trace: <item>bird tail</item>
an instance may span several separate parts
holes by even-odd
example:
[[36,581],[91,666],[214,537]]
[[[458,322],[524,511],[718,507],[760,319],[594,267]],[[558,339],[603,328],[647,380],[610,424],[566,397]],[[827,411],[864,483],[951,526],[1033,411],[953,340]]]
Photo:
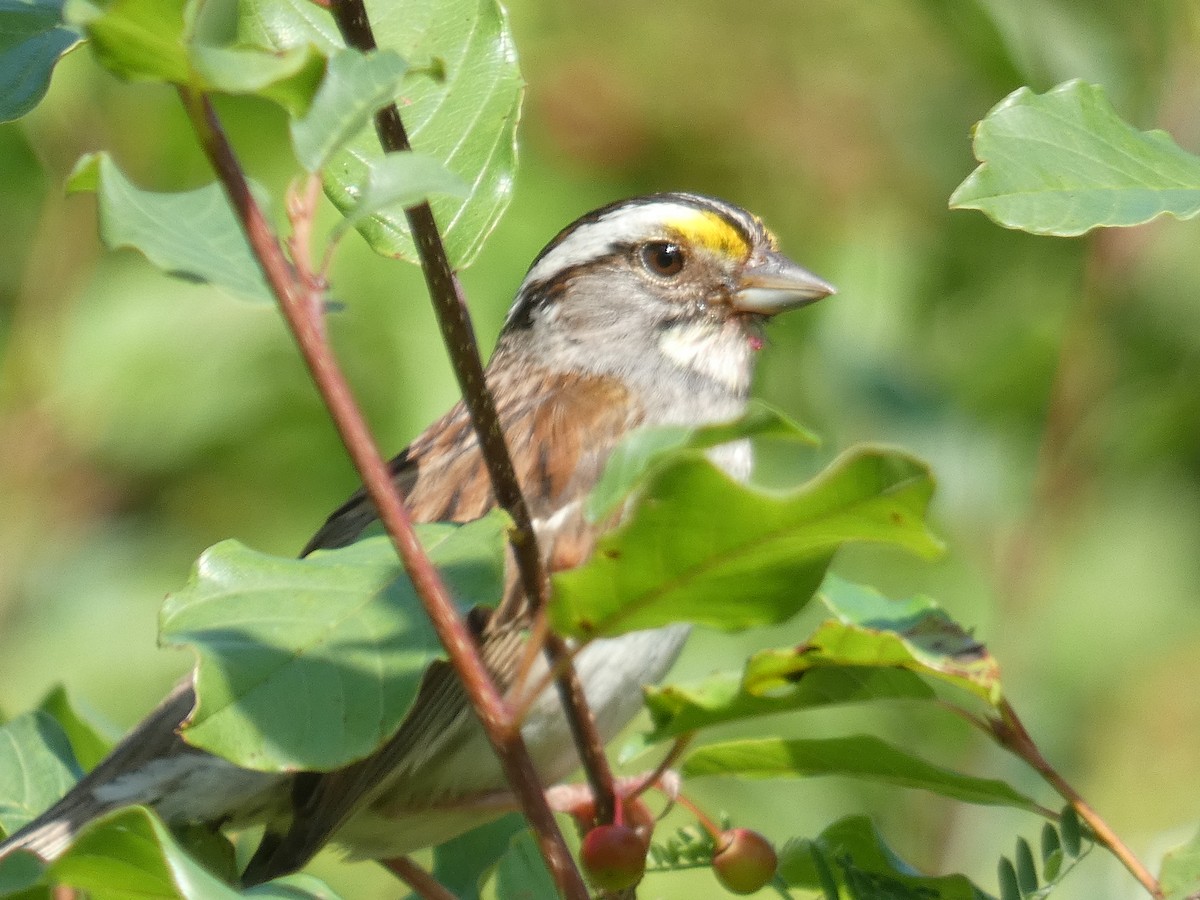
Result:
[[96,768],[76,784],[62,799],[0,843],[0,860],[19,850],[29,852],[48,862],[58,858],[66,851],[81,828],[95,819],[119,807],[137,804],[153,805],[162,795],[162,778],[147,777],[167,759],[201,753],[184,744],[177,732],[194,707],[194,693],[189,679],[180,683],[154,711],[128,734]]

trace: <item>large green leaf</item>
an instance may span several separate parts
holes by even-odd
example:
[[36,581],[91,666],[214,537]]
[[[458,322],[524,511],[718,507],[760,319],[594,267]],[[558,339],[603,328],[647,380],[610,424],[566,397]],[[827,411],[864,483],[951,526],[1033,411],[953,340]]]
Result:
[[[392,51],[426,73],[405,80],[396,98],[413,148],[438,160],[471,187],[466,200],[440,195],[431,202],[454,266],[468,265],[508,204],[515,165],[515,132],[522,88],[513,40],[503,9],[495,0],[449,0],[440,3],[400,5],[382,2],[367,4],[379,48]],[[329,15],[307,0],[249,0],[241,5],[241,38],[247,42],[280,49],[314,43],[328,53],[342,44]],[[370,170],[383,156],[373,129],[368,126],[335,156],[325,171],[327,193],[341,210],[352,209],[367,188]],[[390,208],[363,220],[357,227],[375,250],[383,254],[416,259],[403,210]]]
[[143,807],[130,807],[105,816],[87,825],[76,838],[68,852],[50,867],[47,880],[54,884],[72,886],[95,900],[127,900],[132,897],[168,900],[232,900],[240,894],[211,874],[180,847],[169,831],[155,815]]
[[507,852],[501,857],[497,868],[496,893],[498,900],[556,900],[560,895],[541,855],[532,833],[526,828],[515,835]]
[[0,898],[12,897],[16,900],[53,900],[51,893],[42,883],[45,864],[32,854],[25,852],[17,852],[0,859]]
[[583,637],[606,636],[683,620],[730,630],[786,620],[806,603],[817,588],[837,547],[849,541],[883,541],[931,558],[942,548],[923,520],[934,484],[926,466],[912,457],[891,449],[860,447],[843,454],[818,476],[794,491],[778,494],[738,483],[700,455],[684,454],[654,473],[639,494],[628,522],[601,539],[591,559],[579,568],[555,575],[550,613],[553,626],[562,633]]
[[247,46],[210,46],[196,43],[188,47],[193,83],[199,89],[220,93],[256,95],[277,102],[293,116],[302,116],[306,114],[326,70],[326,59],[310,44],[275,52]]
[[80,41],[79,31],[62,20],[63,0],[0,0],[0,122],[12,121],[26,114],[38,104],[48,89],[52,71],[59,59]]
[[464,197],[468,195],[470,188],[460,179],[451,173],[435,158],[413,151],[390,153],[371,168],[366,192],[355,207],[349,211],[333,233],[340,235],[342,230],[353,226],[362,219],[390,206],[402,209],[413,205],[436,194]]
[[822,586],[821,598],[837,618],[824,623],[798,647],[760,652],[748,664],[745,675],[745,690],[756,696],[770,695],[827,666],[856,666],[906,670],[948,683],[976,695],[992,706],[999,704],[1002,694],[997,660],[973,636],[950,618],[932,599],[921,596],[900,600],[889,599],[873,589],[830,576]]
[[[190,743],[260,770],[331,769],[369,754],[398,727],[411,702],[425,667],[442,652],[436,634],[386,538],[370,538],[343,549],[318,552],[299,560],[266,556],[230,540],[202,555],[189,586],[166,600],[160,624],[165,644],[195,646],[200,658],[196,679],[198,709],[183,733]],[[497,603],[502,592],[505,516],[497,513],[464,526],[423,526],[420,535],[455,597],[466,606]]]
[[434,867],[432,873],[435,879],[460,900],[480,900],[483,883],[500,858],[510,851],[512,841],[516,833],[527,830],[526,820],[518,813],[511,813],[492,822],[469,831],[434,848]]
[[387,50],[367,55],[354,50],[340,50],[330,57],[325,75],[306,115],[293,121],[291,127],[293,143],[299,162],[312,173],[324,168],[332,154],[368,125],[375,112],[394,98],[409,65],[397,54]]
[[[294,115],[303,115],[326,67],[323,55],[310,45],[300,44],[281,51],[243,44],[219,46],[206,42],[205,32],[214,32],[214,38],[225,29],[223,8],[200,9],[195,0],[71,0],[68,11],[73,22],[84,29],[100,62],[116,74],[128,80],[166,81],[200,90],[237,94],[255,94],[278,102]],[[215,21],[205,26],[196,21],[207,11]]]
[[68,191],[96,191],[99,206],[101,238],[109,248],[129,247],[138,250],[160,269],[186,278],[208,282],[248,299],[269,301],[273,298],[222,187],[215,183],[196,190],[177,193],[161,193],[141,190],[127,180],[107,153],[83,156],[68,181]]
[[339,900],[339,895],[321,880],[312,875],[302,872],[255,886],[243,892],[243,896],[257,898],[261,900],[308,900]]
[[874,898],[883,899],[920,898],[924,900],[988,900],[989,896],[962,875],[925,876],[904,861],[887,845],[870,820],[861,815],[842,819],[828,827],[814,840],[799,839],[788,842],[780,851],[778,874],[788,886],[825,891],[828,897]]
[[817,740],[770,738],[734,741],[703,746],[689,753],[679,769],[685,778],[718,775],[762,778],[801,777],[836,775],[926,790],[971,803],[1009,806],[1037,813],[1045,812],[1035,801],[1018,792],[1003,781],[973,777],[931,764],[873,736],[859,735],[851,737]]
[[17,717],[0,727],[0,832],[10,834],[42,812],[61,797],[80,778],[81,772],[72,754],[70,743],[59,724],[47,712],[35,711]]
[[698,427],[668,426],[638,429],[618,444],[606,462],[600,479],[588,496],[586,510],[590,521],[602,521],[634,488],[671,459],[686,451],[703,451],[731,441],[749,437],[785,439],[812,445],[819,443],[815,435],[777,410],[758,400],[752,400],[743,416],[731,422]]
[[[86,824],[63,855],[46,867],[23,855],[0,863],[0,895],[21,898],[60,896],[57,892],[44,894],[22,891],[22,876],[26,887],[35,882],[43,886],[70,887],[95,900],[233,900],[245,896],[271,900],[338,900],[337,895],[318,879],[304,874],[294,875],[240,892],[215,875],[182,847],[178,838],[149,810],[143,807],[129,807],[112,812]],[[230,845],[223,841],[227,857],[220,868],[230,880],[236,877]]]
[[950,200],[951,207],[980,209],[1001,225],[1040,234],[1077,235],[1096,227],[1138,225],[1165,213],[1187,219],[1200,212],[1200,158],[1184,151],[1163,131],[1140,132],[1119,118],[1101,87],[1072,80],[1040,96],[1022,87],[1003,100],[975,127],[974,152],[981,163],[956,190]]
[[46,695],[39,705],[39,709],[51,715],[57,722],[68,739],[74,756],[84,771],[89,771],[107,755],[113,743],[106,737],[76,709],[62,686],[57,686]]
[[82,28],[91,42],[93,52],[104,66],[121,77],[133,81],[166,81],[183,84],[189,81],[191,71],[185,41],[193,11],[192,0],[117,0],[94,4],[85,0],[71,0],[67,6],[68,19]]
[[655,727],[647,739],[653,742],[729,721],[827,705],[882,699],[932,699],[937,695],[924,678],[949,683],[995,706],[1002,699],[998,665],[988,651],[933,601],[922,596],[895,602],[873,590],[829,575],[819,595],[836,617],[821,624],[811,636],[799,646],[761,651],[749,659],[743,673],[718,673],[691,684],[647,688],[646,701]]
[[765,695],[752,693],[746,689],[742,673],[719,673],[693,683],[647,687],[645,700],[654,726],[648,740],[660,741],[702,728],[738,720],[826,706],[882,699],[928,699],[934,696],[932,689],[915,674],[898,669],[857,666],[831,666],[812,669]]

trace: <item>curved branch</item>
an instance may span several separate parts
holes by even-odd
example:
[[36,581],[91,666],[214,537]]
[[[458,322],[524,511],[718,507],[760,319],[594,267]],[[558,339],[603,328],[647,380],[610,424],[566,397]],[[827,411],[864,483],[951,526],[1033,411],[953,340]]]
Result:
[[519,729],[485,667],[443,581],[416,538],[407,509],[326,340],[323,316],[324,286],[302,278],[286,257],[279,241],[254,198],[213,107],[206,96],[181,85],[178,91],[203,149],[224,186],[255,255],[299,347],[304,360],[371,499],[477,713],[508,780],[537,836],[546,862],[561,891],[568,897],[586,900],[588,894],[547,803]]
[[[530,514],[516,474],[493,397],[485,381],[483,365],[463,292],[452,270],[430,204],[424,202],[405,210],[442,335],[474,428],[497,502],[511,517],[515,526],[509,534],[520,579],[534,615],[545,609],[549,588]],[[611,822],[616,809],[613,779],[601,739],[564,642],[550,635],[543,645],[551,670],[558,673],[554,682],[595,799],[598,821]],[[366,53],[377,48],[363,0],[331,0],[330,9],[347,45]],[[385,152],[408,151],[412,149],[395,103],[383,107],[375,116],[377,134]]]
[[1003,699],[998,707],[999,717],[988,719],[988,730],[998,743],[1025,761],[1068,802],[1091,831],[1097,842],[1106,847],[1156,900],[1162,900],[1164,894],[1158,881],[1105,821],[1045,758],[1008,701]]

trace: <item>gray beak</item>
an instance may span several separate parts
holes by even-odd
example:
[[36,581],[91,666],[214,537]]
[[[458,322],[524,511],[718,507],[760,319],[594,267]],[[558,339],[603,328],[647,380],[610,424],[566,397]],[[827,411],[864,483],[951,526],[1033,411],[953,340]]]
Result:
[[806,305],[836,293],[836,289],[832,285],[778,253],[771,252],[762,260],[750,264],[742,274],[733,304],[738,311],[770,316]]

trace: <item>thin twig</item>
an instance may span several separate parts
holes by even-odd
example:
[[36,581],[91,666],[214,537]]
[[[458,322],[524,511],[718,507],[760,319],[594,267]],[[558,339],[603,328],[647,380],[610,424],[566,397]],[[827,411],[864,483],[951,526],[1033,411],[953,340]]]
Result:
[[403,501],[326,340],[322,319],[323,285],[304,282],[283,253],[282,247],[249,189],[241,167],[207,96],[180,86],[180,94],[199,141],[230,198],[253,251],[276,298],[339,433],[371,499],[477,713],[527,819],[536,832],[543,855],[562,893],[572,898],[587,898],[586,890],[542,792],[542,788],[520,734],[487,671],[445,585],[419,543]]
[[[430,205],[425,201],[405,210],[430,295],[451,362],[474,427],[498,504],[508,512],[514,523],[511,538],[521,581],[530,602],[537,609],[544,606],[548,586],[537,546],[532,519],[517,478],[495,403],[485,381],[484,369],[465,298],[451,266]],[[330,8],[346,44],[365,53],[378,49],[363,0],[332,0]],[[375,115],[376,133],[385,152],[404,152],[412,149],[395,103],[382,107]]]
[[1068,802],[1091,831],[1097,841],[1113,854],[1156,900],[1161,900],[1164,895],[1159,883],[1145,866],[1102,818],[1044,757],[1008,701],[1000,701],[999,716],[988,720],[989,731],[1000,744],[1025,761]]
[[623,796],[625,800],[635,799],[650,788],[656,785],[667,771],[681,756],[695,736],[695,732],[687,732],[677,737],[668,752],[654,769]]
[[553,632],[547,631],[545,637],[545,649],[548,660],[559,672],[555,682],[584,772],[593,794],[597,824],[607,824],[614,821],[617,801],[612,771],[592,713],[585,696],[582,684],[574,669],[566,642]]
[[[512,518],[514,526],[509,535],[514,557],[529,606],[535,615],[546,608],[549,584],[539,551],[532,519],[515,471],[495,403],[485,381],[483,365],[463,293],[452,269],[430,205],[424,202],[405,210],[442,335],[480,446],[497,502]],[[604,755],[604,745],[563,641],[547,639],[544,646],[551,670],[555,672],[559,696],[586,774],[595,794],[599,822],[611,822],[616,807],[611,771]],[[367,53],[377,47],[363,0],[332,0],[330,8],[341,33],[349,46]],[[412,149],[395,103],[383,107],[375,116],[377,134],[385,152],[407,151]]]
[[454,894],[449,891],[429,873],[407,855],[395,858],[381,861],[382,865],[408,886],[415,894],[424,900],[457,900]]
[[678,793],[674,798],[675,802],[682,806],[696,818],[698,822],[710,835],[715,843],[719,843],[724,833],[720,826],[697,805],[682,793]]

